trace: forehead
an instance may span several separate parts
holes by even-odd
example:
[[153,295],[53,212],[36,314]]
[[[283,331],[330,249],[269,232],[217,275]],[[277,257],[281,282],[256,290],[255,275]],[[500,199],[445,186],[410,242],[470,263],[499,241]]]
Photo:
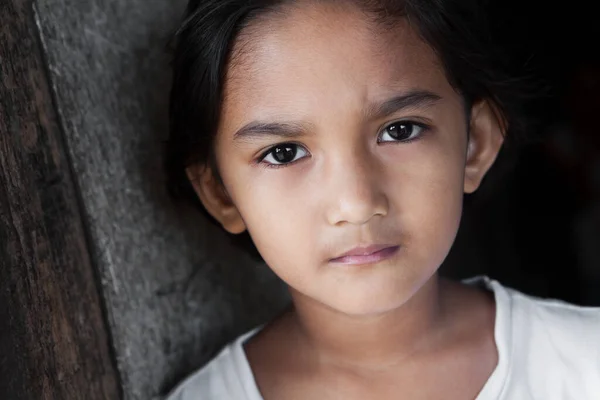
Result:
[[366,104],[379,101],[395,93],[417,89],[433,91],[442,94],[452,91],[434,51],[423,41],[405,19],[399,19],[395,25],[378,26],[362,12],[349,6],[334,6],[321,4],[298,6],[283,13],[268,17],[246,29],[234,44],[232,61],[228,67],[224,87],[224,100],[222,114],[223,128],[228,131],[252,119],[276,118],[315,119],[322,113],[362,111]]

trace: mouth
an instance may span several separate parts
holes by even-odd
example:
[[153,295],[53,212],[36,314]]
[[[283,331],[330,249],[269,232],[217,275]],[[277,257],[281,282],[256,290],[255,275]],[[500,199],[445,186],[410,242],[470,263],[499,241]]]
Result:
[[351,265],[372,264],[380,262],[393,257],[399,250],[400,246],[387,246],[389,247],[380,248],[374,251],[372,250],[357,249],[352,251],[347,254],[330,260],[331,263],[338,264]]

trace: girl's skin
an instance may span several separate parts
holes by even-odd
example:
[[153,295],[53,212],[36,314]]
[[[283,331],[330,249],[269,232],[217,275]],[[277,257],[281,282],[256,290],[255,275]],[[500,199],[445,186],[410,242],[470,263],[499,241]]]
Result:
[[[461,97],[450,85],[436,55],[405,20],[393,26],[378,25],[352,6],[306,2],[256,22],[244,31],[235,44],[225,82],[223,110],[215,144],[216,160],[225,187],[218,186],[207,166],[193,166],[187,172],[204,206],[231,234],[248,230],[265,262],[288,284],[294,305],[248,342],[245,349],[259,388],[265,399],[475,399],[498,362],[494,336],[495,303],[492,296],[482,290],[438,278],[437,271],[454,241],[461,217],[463,192],[475,192],[502,145],[504,124],[488,101],[481,101],[473,105],[469,122]],[[380,263],[349,266],[328,261],[353,248],[372,244],[400,245],[398,253]],[[259,160],[272,145],[297,143],[295,161],[280,168],[266,168],[278,162],[273,153]],[[233,136],[243,127],[259,123],[278,125],[245,131],[247,135]],[[391,133],[402,129],[412,141],[395,140]],[[386,101],[408,95],[412,97],[382,106]]]

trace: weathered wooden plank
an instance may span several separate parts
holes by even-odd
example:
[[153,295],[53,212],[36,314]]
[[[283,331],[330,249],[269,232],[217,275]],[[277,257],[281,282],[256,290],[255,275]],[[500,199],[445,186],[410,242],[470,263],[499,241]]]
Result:
[[112,361],[109,341],[102,314],[101,301],[88,251],[77,196],[53,105],[37,31],[34,20],[31,0],[3,0],[0,4],[0,396],[4,399],[116,399],[120,397],[117,373]]

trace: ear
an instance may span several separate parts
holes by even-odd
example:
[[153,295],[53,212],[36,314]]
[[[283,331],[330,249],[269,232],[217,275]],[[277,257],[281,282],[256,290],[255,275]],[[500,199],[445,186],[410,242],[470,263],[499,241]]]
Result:
[[215,177],[210,167],[197,165],[186,168],[186,173],[188,178],[200,200],[210,215],[214,217],[223,227],[228,232],[234,234],[238,234],[245,231],[246,227],[241,215],[224,187]]
[[465,168],[464,189],[464,193],[471,193],[477,190],[486,174],[495,161],[504,140],[504,134],[506,130],[506,122],[501,116],[498,110],[487,101],[483,100],[474,104],[471,112],[470,131]]

